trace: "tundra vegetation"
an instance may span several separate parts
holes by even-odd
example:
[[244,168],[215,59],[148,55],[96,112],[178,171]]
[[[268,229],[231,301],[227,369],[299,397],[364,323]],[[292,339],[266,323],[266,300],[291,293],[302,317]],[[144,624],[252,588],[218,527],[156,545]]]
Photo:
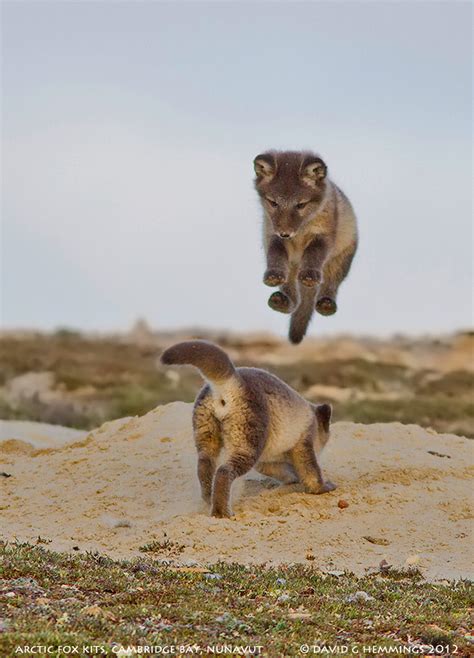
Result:
[[0,595],[3,600],[0,639],[0,656],[13,658],[17,646],[102,645],[112,654],[112,645],[197,645],[263,646],[261,655],[274,658],[299,655],[300,645],[401,647],[412,645],[419,656],[421,645],[449,646],[447,655],[469,656],[473,638],[469,633],[469,608],[472,604],[472,587],[466,582],[429,584],[415,571],[399,572],[388,569],[360,578],[347,573],[322,574],[308,565],[267,568],[219,563],[208,568],[196,566],[170,566],[166,561],[144,556],[131,561],[119,561],[94,553],[60,554],[49,551],[43,544],[47,539],[39,538],[39,545],[19,544],[0,544]]

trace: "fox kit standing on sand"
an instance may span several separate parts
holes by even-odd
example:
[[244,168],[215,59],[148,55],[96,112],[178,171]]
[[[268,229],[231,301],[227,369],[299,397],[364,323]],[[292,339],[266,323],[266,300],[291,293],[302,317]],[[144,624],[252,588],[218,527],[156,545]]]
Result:
[[[233,481],[253,468],[265,475],[273,477],[287,483],[301,481],[307,493],[320,494],[336,489],[330,481],[324,481],[317,457],[328,440],[331,411],[330,405],[313,405],[275,376],[263,370],[254,368],[236,368],[223,350],[211,343],[194,340],[176,344],[164,351],[160,360],[165,364],[191,364],[200,370],[207,382],[198,395],[194,404],[193,419],[194,438],[198,454],[198,475],[204,500],[212,503],[212,516],[227,517],[232,515],[230,504],[230,492]],[[217,459],[223,448],[226,456],[224,463],[217,468]]]
[[264,275],[264,284],[273,287],[279,286],[280,290],[272,294],[268,301],[271,308],[279,312],[291,314],[289,338],[292,343],[299,343],[303,339],[314,310],[323,315],[332,315],[337,311],[336,299],[339,286],[348,273],[357,247],[357,230],[355,214],[349,201],[343,193],[327,176],[327,167],[321,158],[310,152],[286,152],[270,151],[259,155],[253,160],[256,176],[255,185],[264,210],[264,242],[267,259],[267,269]]

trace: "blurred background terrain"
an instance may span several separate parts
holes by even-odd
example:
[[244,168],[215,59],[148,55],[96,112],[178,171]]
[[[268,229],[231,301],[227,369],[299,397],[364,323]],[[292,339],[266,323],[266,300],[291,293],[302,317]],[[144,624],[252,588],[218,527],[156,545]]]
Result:
[[224,347],[238,365],[254,365],[273,372],[312,401],[329,401],[333,404],[335,420],[348,420],[365,423],[388,422],[415,423],[442,432],[474,437],[474,332],[463,332],[437,337],[417,337],[395,336],[389,339],[343,336],[309,339],[296,348],[272,334],[260,333],[244,334],[193,329],[176,332],[153,331],[144,320],[138,320],[129,332],[113,334],[82,333],[67,329],[46,333],[31,331],[3,331],[0,342],[0,417],[7,419],[27,419],[80,428],[91,429],[110,419],[143,414],[160,404],[176,400],[192,401],[202,384],[201,376],[192,368],[169,369],[159,365],[159,356],[162,350],[174,342],[191,337],[214,340]]

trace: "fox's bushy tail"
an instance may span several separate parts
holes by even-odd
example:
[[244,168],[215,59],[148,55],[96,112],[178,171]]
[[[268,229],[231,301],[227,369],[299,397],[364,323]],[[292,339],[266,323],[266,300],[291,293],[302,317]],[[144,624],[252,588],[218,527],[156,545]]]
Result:
[[315,293],[311,290],[302,287],[301,296],[301,300],[298,306],[291,316],[289,331],[289,339],[291,343],[296,344],[300,343],[303,339],[305,335],[312,316],[314,311],[315,299]]
[[218,383],[226,380],[233,376],[235,372],[235,368],[232,362],[228,356],[221,348],[214,344],[203,340],[192,340],[176,344],[165,350],[161,356],[161,362],[167,365],[182,365],[187,364],[195,366],[202,374],[205,378],[212,382]]

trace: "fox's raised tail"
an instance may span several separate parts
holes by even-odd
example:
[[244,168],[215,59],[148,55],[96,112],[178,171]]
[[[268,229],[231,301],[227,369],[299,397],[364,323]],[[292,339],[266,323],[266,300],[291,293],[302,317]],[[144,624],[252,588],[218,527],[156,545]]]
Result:
[[235,368],[232,362],[228,356],[221,348],[210,342],[199,340],[192,340],[176,344],[165,350],[161,356],[161,362],[167,365],[182,365],[187,364],[192,365],[199,369],[203,376],[211,382],[220,383],[233,376],[235,372]]

